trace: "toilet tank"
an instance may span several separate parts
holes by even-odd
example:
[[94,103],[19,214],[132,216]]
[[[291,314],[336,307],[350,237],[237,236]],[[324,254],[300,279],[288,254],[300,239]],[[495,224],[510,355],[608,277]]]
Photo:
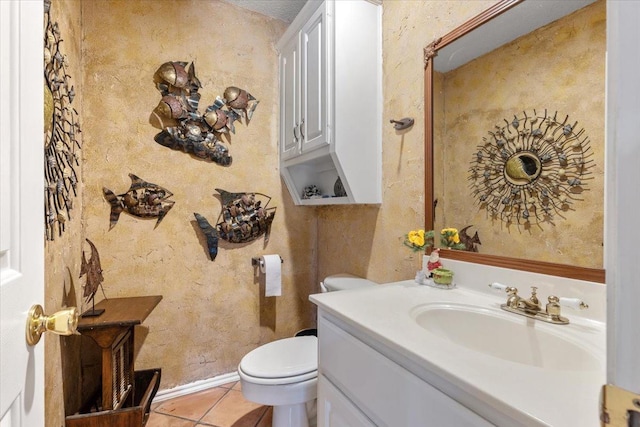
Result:
[[371,281],[357,276],[346,273],[342,273],[340,274],[332,275],[328,276],[320,283],[322,292],[328,292],[361,288],[373,286],[377,284],[377,283]]

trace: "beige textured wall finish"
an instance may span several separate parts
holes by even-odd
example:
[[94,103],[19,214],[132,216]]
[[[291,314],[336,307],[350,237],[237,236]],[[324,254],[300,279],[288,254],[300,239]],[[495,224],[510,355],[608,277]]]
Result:
[[[437,37],[441,36],[496,2],[492,1],[411,1],[393,0],[383,2],[383,133],[382,140],[383,200],[381,206],[332,206],[320,208],[318,219],[318,277],[344,272],[360,275],[381,283],[412,278],[421,265],[421,254],[412,252],[402,244],[404,234],[413,229],[424,227],[424,73],[423,48]],[[413,116],[416,125],[404,133],[396,132],[388,120]]]
[[[78,279],[84,238],[82,219],[83,177],[83,161],[75,170],[79,178],[78,196],[73,199],[72,219],[66,223],[66,230],[60,238],[56,235],[55,240],[45,242],[45,313],[51,314],[67,306],[80,306],[82,299],[82,280]],[[45,347],[45,418],[47,426],[57,427],[64,425],[65,407],[74,407],[78,405],[80,343],[79,336],[61,337],[47,333],[43,338]],[[82,82],[81,52],[81,0],[53,0],[50,11],[50,16],[53,22],[57,22],[61,33],[61,50],[68,59],[68,70],[76,95],[72,104],[79,114],[78,118],[83,132],[79,136],[79,141],[83,143],[85,121],[82,112],[84,93]],[[82,149],[80,156],[85,153]]]
[[[71,221],[66,238],[47,246],[47,309],[53,311],[65,304],[66,264],[73,270],[77,296],[84,279],[76,280],[85,235],[97,245],[103,265],[107,297],[161,294],[165,297],[143,326],[138,328],[137,368],[163,367],[163,389],[233,371],[243,354],[261,344],[313,325],[313,310],[306,297],[317,290],[318,279],[337,272],[351,272],[381,282],[412,278],[420,263],[419,257],[401,245],[404,232],[424,225],[424,153],[423,47],[489,6],[496,1],[385,1],[383,7],[383,203],[379,206],[334,206],[315,209],[295,207],[279,177],[277,145],[278,130],[277,55],[274,46],[286,25],[218,1],[187,0],[125,1],[82,1],[83,79],[78,96],[83,98],[83,228]],[[154,143],[155,132],[146,119],[160,99],[151,77],[161,63],[172,60],[196,61],[196,71],[203,84],[201,106],[206,106],[230,84],[246,88],[261,101],[251,125],[238,124],[230,146],[235,165],[225,168],[195,160]],[[216,262],[208,261],[205,244],[192,221],[194,210],[215,221],[221,205],[212,195],[216,186],[235,191],[257,191],[272,195],[271,206],[278,206],[270,243],[263,249],[263,239],[242,246],[222,243]],[[104,185],[119,194],[129,189],[129,171],[173,191],[176,204],[155,231],[153,223],[122,214],[116,227],[108,232],[109,208],[100,191]],[[277,252],[283,256],[283,297],[273,300],[260,297],[250,257]],[[60,390],[60,345],[47,338],[47,391]],[[79,1],[61,1],[75,35],[64,40],[80,47]],[[57,427],[64,424],[60,397],[47,392],[47,426]],[[387,120],[407,116],[416,118],[414,128],[398,135]]]
[[[137,332],[137,368],[162,367],[162,390],[235,371],[242,356],[255,347],[278,338],[291,336],[299,329],[313,326],[313,311],[307,296],[317,287],[315,257],[316,223],[314,211],[295,207],[280,178],[278,167],[278,130],[277,53],[274,45],[286,28],[285,23],[218,1],[135,1],[115,0],[83,3],[85,86],[85,214],[86,234],[100,250],[107,298],[159,294],[164,298]],[[147,119],[162,97],[153,82],[153,73],[166,61],[194,61],[196,73],[202,84],[200,113],[231,85],[246,89],[261,101],[249,126],[239,122],[228,146],[234,161],[229,168],[206,162],[156,144],[153,139],[158,130],[150,125]],[[217,260],[209,261],[204,237],[195,223],[193,212],[199,212],[214,225],[222,207],[219,200],[213,196],[215,188],[263,193],[273,197],[269,205],[278,207],[267,247],[263,238],[241,245],[221,241]],[[176,203],[156,229],[155,219],[147,221],[122,213],[116,226],[109,232],[109,205],[103,197],[102,186],[122,195],[130,186],[129,172],[170,190]],[[265,299],[250,258],[267,253],[279,253],[283,259],[283,296]]]
[[[604,125],[605,41],[606,1],[600,1],[505,45],[490,53],[446,74],[444,78],[444,117],[446,129],[446,149],[440,168],[445,172],[435,188],[443,211],[436,228],[473,226],[471,234],[477,229],[481,240],[480,252],[602,269],[603,254],[604,180]],[[560,122],[568,115],[570,123],[578,122],[575,131],[582,129],[589,138],[592,163],[583,179],[585,191],[578,195],[572,209],[555,216],[553,224],[545,223],[529,228],[515,224],[509,226],[502,221],[489,219],[486,210],[480,210],[470,188],[469,169],[474,154],[488,133],[524,111],[531,115],[534,109],[540,114],[546,109],[551,116],[557,111]]]

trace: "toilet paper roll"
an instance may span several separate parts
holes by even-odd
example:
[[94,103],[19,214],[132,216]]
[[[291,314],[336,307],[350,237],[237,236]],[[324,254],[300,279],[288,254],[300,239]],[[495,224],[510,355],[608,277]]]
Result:
[[260,258],[260,271],[265,274],[265,297],[274,296],[281,296],[281,290],[282,286],[281,281],[281,266],[282,262],[280,256],[276,254],[271,255],[265,255]]

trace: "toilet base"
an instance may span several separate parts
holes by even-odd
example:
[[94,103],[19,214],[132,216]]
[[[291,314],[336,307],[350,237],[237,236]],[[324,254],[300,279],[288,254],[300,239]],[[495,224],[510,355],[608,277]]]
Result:
[[272,427],[309,427],[307,412],[305,403],[301,403],[299,404],[274,406],[273,408]]

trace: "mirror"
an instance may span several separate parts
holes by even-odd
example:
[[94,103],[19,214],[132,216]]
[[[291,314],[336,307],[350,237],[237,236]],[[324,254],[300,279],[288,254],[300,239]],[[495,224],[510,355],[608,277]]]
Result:
[[444,36],[425,47],[425,229],[457,228],[473,243],[468,251],[440,250],[441,257],[603,283],[604,181],[604,122],[605,0],[569,0],[558,2],[527,0],[502,0]]

